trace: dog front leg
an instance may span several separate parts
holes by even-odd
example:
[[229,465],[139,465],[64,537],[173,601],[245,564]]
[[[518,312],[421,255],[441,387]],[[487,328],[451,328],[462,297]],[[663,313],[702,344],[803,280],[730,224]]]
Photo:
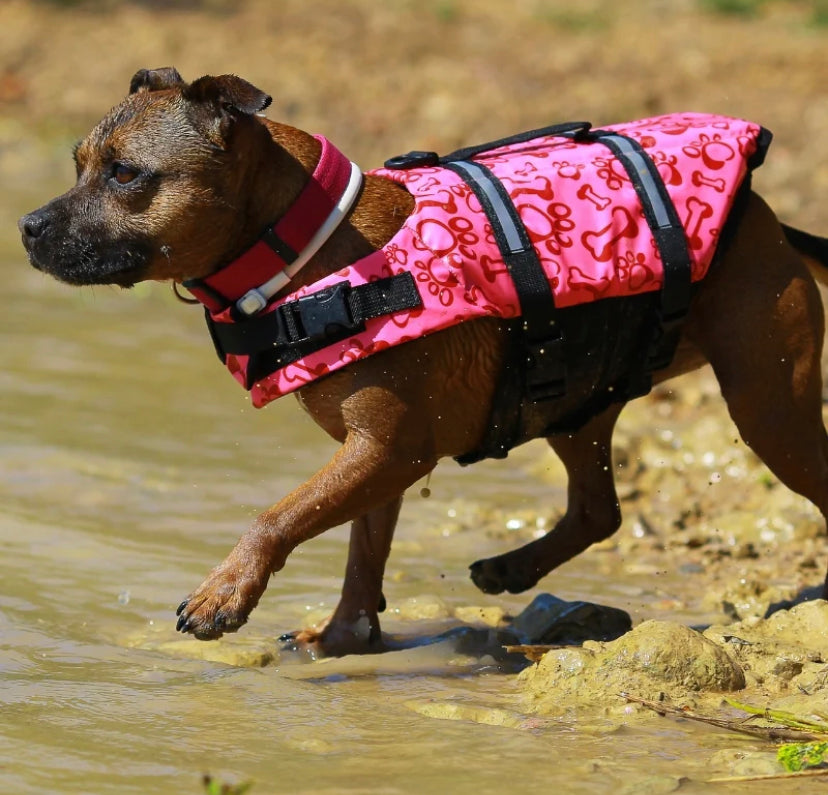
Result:
[[369,622],[378,625],[376,618],[383,569],[393,530],[393,522],[387,522],[372,545],[370,538],[383,511],[395,519],[398,506],[390,510],[405,489],[432,469],[437,461],[421,457],[402,454],[392,440],[381,442],[365,434],[352,433],[327,465],[287,497],[259,516],[228,556],[179,607],[177,629],[201,639],[213,639],[242,627],[265,589],[270,576],[282,568],[289,553],[303,542],[355,517],[364,517],[355,523],[355,534],[365,527],[367,540],[351,545],[347,584],[356,588],[354,597],[344,597],[330,632],[331,638],[353,623],[353,610],[367,609]]

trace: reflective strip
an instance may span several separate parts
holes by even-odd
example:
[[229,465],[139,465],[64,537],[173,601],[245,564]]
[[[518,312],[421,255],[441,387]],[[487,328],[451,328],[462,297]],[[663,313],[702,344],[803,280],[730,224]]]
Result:
[[652,207],[655,219],[659,228],[669,228],[673,226],[670,218],[670,214],[665,204],[658,186],[653,177],[647,157],[634,147],[630,140],[624,136],[611,134],[601,134],[599,141],[611,140],[619,150],[618,154],[623,155],[630,163],[638,175],[641,187],[645,191]]
[[504,184],[484,165],[471,161],[453,161],[443,162],[444,167],[453,171],[463,178],[477,198],[490,224],[500,252],[516,291],[523,322],[524,337],[522,345],[524,364],[526,395],[534,402],[562,397],[566,390],[566,366],[564,345],[555,321],[554,295],[546,273],[520,216]]
[[476,183],[488,199],[503,232],[510,253],[517,253],[525,251],[526,247],[520,230],[516,225],[510,208],[505,205],[501,196],[487,170],[470,161],[453,161],[449,164],[456,171],[462,171],[468,181],[470,180]]

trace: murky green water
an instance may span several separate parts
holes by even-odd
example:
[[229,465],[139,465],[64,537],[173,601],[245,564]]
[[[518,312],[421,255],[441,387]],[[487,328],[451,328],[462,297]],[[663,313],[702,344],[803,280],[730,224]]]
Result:
[[[198,310],[177,304],[161,286],[126,293],[107,288],[77,290],[58,285],[26,266],[11,220],[37,203],[33,186],[5,198],[0,254],[5,302],[0,322],[3,356],[0,387],[0,793],[197,793],[205,771],[229,781],[255,780],[254,793],[550,792],[669,791],[650,776],[702,774],[717,736],[657,718],[627,727],[574,716],[565,721],[512,728],[426,717],[420,707],[431,700],[515,710],[513,673],[500,671],[491,658],[463,655],[449,642],[371,658],[304,664],[285,654],[263,669],[210,661],[217,647],[188,641],[174,632],[174,607],[228,551],[250,518],[323,464],[333,447],[289,397],[257,413],[215,359]],[[386,629],[413,636],[458,625],[451,619],[417,622],[394,619],[397,608],[417,598],[446,606],[500,605],[517,612],[534,594],[504,598],[479,595],[466,575],[469,561],[505,549],[509,542],[473,529],[475,512],[536,510],[561,502],[562,493],[536,481],[522,468],[518,465],[487,464],[465,471],[448,462],[437,469],[429,501],[413,494],[406,505],[388,570]],[[338,528],[302,547],[275,579],[248,626],[229,643],[230,648],[279,650],[275,637],[331,610],[338,596],[346,550],[346,530]],[[639,615],[647,609],[648,590],[627,579],[607,583],[588,556],[567,566],[543,585],[564,597],[599,598]]]

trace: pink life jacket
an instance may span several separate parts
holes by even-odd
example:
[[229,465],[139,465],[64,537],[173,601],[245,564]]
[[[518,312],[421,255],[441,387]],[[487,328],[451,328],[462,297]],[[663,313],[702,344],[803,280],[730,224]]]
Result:
[[[261,274],[228,267],[201,283],[186,284],[208,306],[208,321],[220,356],[234,377],[250,391],[253,405],[260,407],[344,366],[395,345],[480,317],[514,318],[528,315],[526,289],[517,284],[508,253],[522,250],[513,238],[520,235],[543,275],[533,289],[549,292],[551,312],[595,301],[661,291],[663,316],[680,320],[689,301],[689,285],[705,277],[735,199],[750,170],[761,163],[771,135],[756,123],[725,117],[685,112],[592,130],[581,122],[521,136],[439,158],[432,153],[416,153],[392,160],[371,173],[400,183],[414,197],[415,209],[383,249],[268,304],[253,318],[241,317],[233,301],[261,280]],[[345,159],[324,139],[320,139],[331,162]],[[657,367],[670,362],[677,334],[673,338]],[[361,290],[369,309],[355,310],[354,296]],[[663,265],[668,257],[680,263],[675,275]]]

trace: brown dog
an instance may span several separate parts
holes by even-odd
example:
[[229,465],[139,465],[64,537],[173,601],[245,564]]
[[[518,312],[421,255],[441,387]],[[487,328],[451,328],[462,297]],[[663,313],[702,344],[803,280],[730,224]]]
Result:
[[[108,114],[76,149],[77,185],[19,222],[32,265],[70,284],[111,283],[127,287],[143,279],[182,281],[204,278],[251,246],[295,201],[320,157],[320,142],[306,133],[257,116],[271,98],[234,76],[205,77],[187,85],[173,69],[138,72],[125,101]],[[228,556],[180,606],[178,629],[206,640],[240,628],[293,548],[332,527],[351,520],[350,548],[341,601],[323,629],[298,633],[297,641],[326,654],[376,651],[383,647],[379,624],[383,573],[404,490],[431,471],[441,457],[462,455],[476,448],[485,434],[506,344],[503,321],[488,318],[465,323],[374,355],[300,389],[302,407],[343,446],[317,474],[256,519]],[[711,363],[741,436],[782,482],[828,514],[828,439],[822,421],[820,360],[823,336],[823,309],[813,275],[828,284],[828,241],[782,227],[760,197],[751,193],[727,247],[694,296],[672,364],[656,374],[658,382]],[[512,552],[472,564],[472,578],[485,593],[520,592],[592,544],[611,535],[621,524],[610,459],[611,433],[622,406],[615,403],[574,432],[547,439],[565,465],[569,478],[567,513],[549,534]],[[351,213],[293,280],[293,289],[308,284],[381,247],[393,236],[414,205],[411,196],[389,180],[368,175]],[[523,404],[518,442],[544,435],[543,429],[585,397],[574,393],[556,401]]]

